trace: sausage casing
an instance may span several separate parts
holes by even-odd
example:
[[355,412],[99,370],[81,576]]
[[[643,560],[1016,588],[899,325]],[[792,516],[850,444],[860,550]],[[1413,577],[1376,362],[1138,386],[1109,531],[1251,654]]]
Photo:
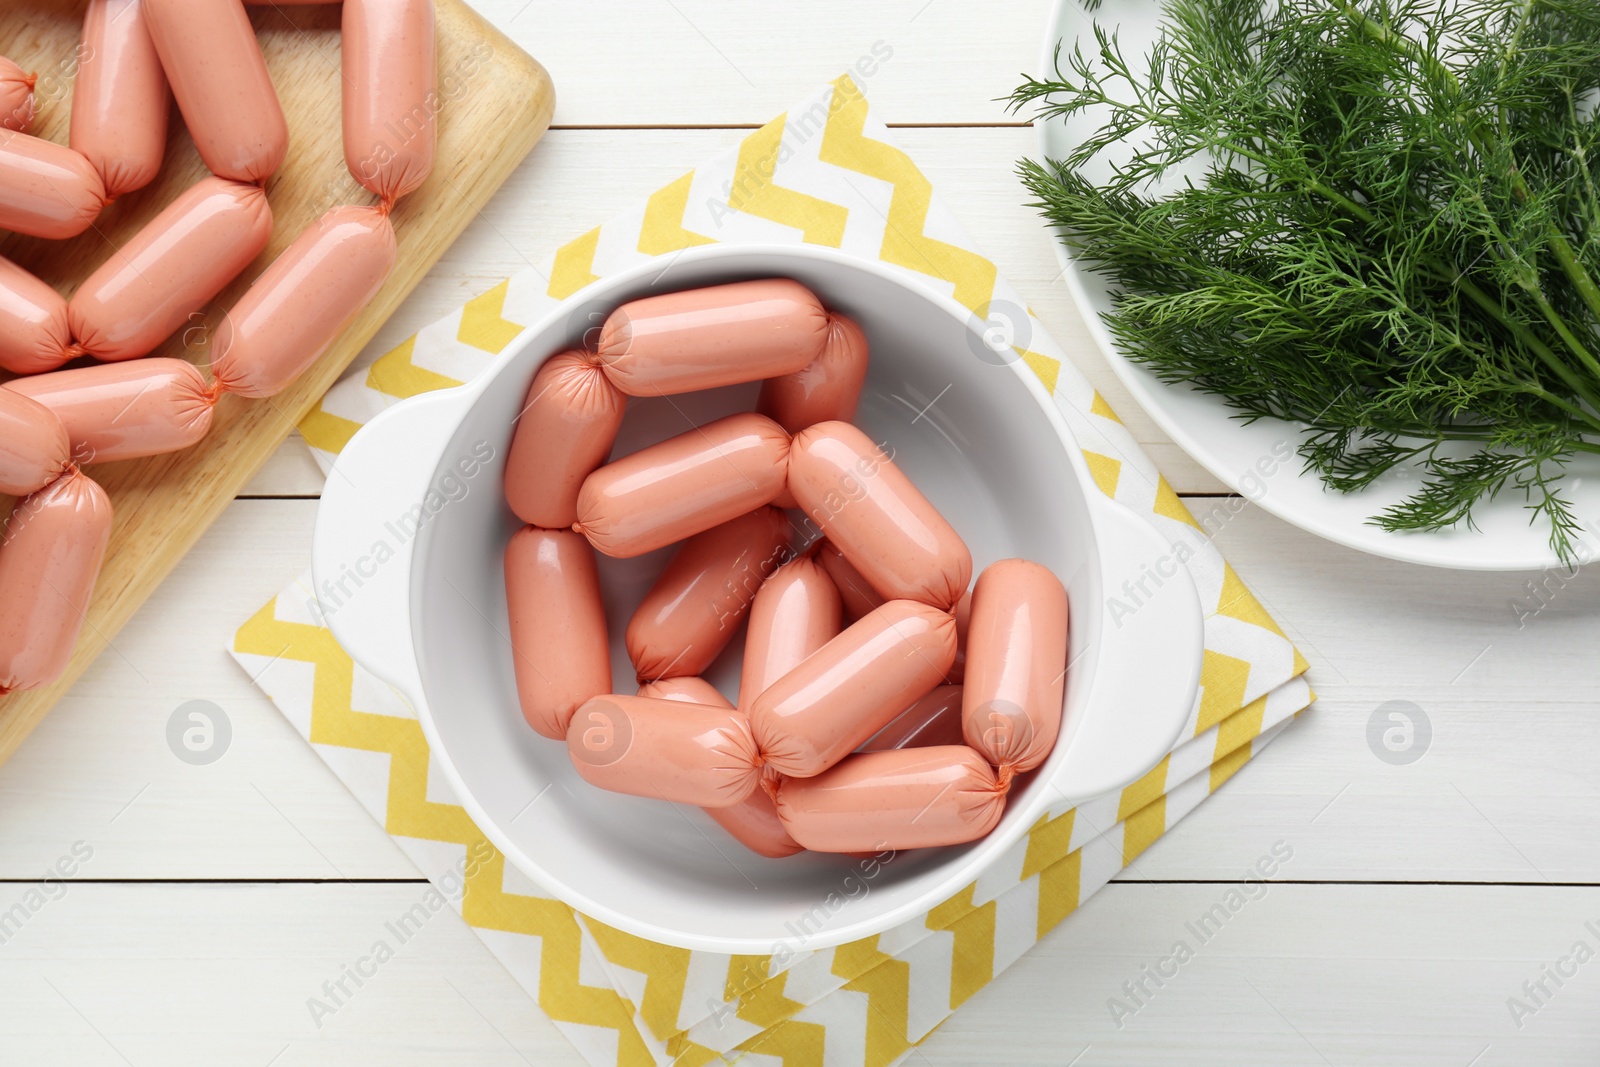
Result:
[[0,228],[50,240],[63,240],[79,235],[89,228],[106,204],[106,193],[101,179],[87,159],[72,149],[28,134],[14,132],[0,139]]
[[102,180],[107,198],[113,199],[149,185],[160,170],[166,145],[169,105],[169,84],[149,33],[142,0],[90,0],[85,13],[81,50],[71,103],[69,145],[88,160]]
[[828,329],[828,314],[810,291],[793,280],[777,278],[733,283],[642,298],[620,306],[604,321],[597,349],[610,378],[624,393],[635,396],[671,395],[785,375],[805,368],[821,352]]
[[0,258],[0,367],[17,374],[29,375],[55,369],[79,352],[72,348],[66,300],[53,288],[10,260]]
[[274,174],[282,163],[288,147],[288,127],[248,15],[237,0],[142,0],[148,30],[179,108],[200,155],[213,174],[240,182],[262,182]]
[[0,57],[0,127],[17,132],[25,132],[32,125],[36,111],[36,105],[34,91],[35,77],[6,57]]
[[397,259],[396,235],[386,211],[370,207],[345,206],[331,209],[299,235],[255,281],[226,316],[217,333],[213,354],[213,372],[222,390],[257,399],[277,395],[320,358],[381,287]]
[[65,473],[71,460],[71,444],[67,431],[58,417],[46,407],[16,391],[0,387],[0,493],[13,496],[23,496],[41,489]]
[[842,611],[839,593],[822,567],[813,558],[803,557],[783,564],[759,587],[750,609],[739,690],[739,706],[746,711],[755,698],[777,679],[792,670],[841,631]]
[[765,380],[761,389],[757,410],[771,418],[793,434],[819,422],[838,421],[849,422],[854,418],[869,365],[868,343],[865,334],[853,319],[837,313],[831,313],[821,353],[810,363],[798,371]]
[[720,707],[730,707],[734,706],[713,686],[700,676],[674,676],[640,684],[637,695],[641,697]]
[[971,613],[972,595],[969,590],[957,602],[953,611],[957,629],[957,652],[955,660],[945,679],[950,683],[958,686],[964,681]]
[[[701,809],[750,851],[771,858],[782,858],[803,851],[783,827],[771,797],[764,787],[757,787],[743,800],[733,805]],[[638,696],[702,704],[717,707],[733,707],[719,691],[699,677],[678,677],[647,683],[640,688]],[[765,778],[777,779],[771,768],[763,768]]]
[[569,531],[525,527],[510,537],[504,563],[514,671],[521,708],[528,724],[542,736],[563,740],[573,713],[584,701],[611,690],[611,670],[605,618],[593,549],[580,536]]
[[881,596],[890,599],[913,599],[950,611],[966,590],[973,570],[970,553],[960,536],[905,475],[863,432],[848,423],[827,421],[797,433],[790,448],[788,487],[798,504]]
[[1062,720],[1068,644],[1068,601],[1066,591],[1054,573],[1040,564],[1018,558],[995,562],[981,573],[973,591],[963,703],[965,741],[996,766],[1021,774],[1044,762],[1056,742]]
[[814,778],[784,778],[777,787],[776,809],[785,827],[798,843],[812,851],[865,853],[959,844],[977,839],[992,831],[1003,813],[1007,788],[977,753],[963,745],[899,749],[855,754]]
[[768,418],[752,413],[741,413],[717,420],[604,465],[586,478],[579,492],[575,528],[586,535],[599,551],[614,557],[631,557],[674,543],[768,504],[783,485],[790,437]]
[[837,547],[825,539],[818,543],[816,558],[835,585],[840,594],[846,622],[854,622],[882,605],[886,601],[844,556]]
[[77,289],[68,305],[68,319],[74,336],[85,351],[102,361],[120,361],[145,356],[175,331],[197,320],[208,303],[265,248],[271,235],[272,215],[265,193],[258,187],[209,175],[182,193],[108,259]]
[[570,759],[581,777],[592,784],[611,791],[704,807],[725,807],[741,802],[756,788],[762,773],[761,761],[744,715],[729,708],[625,695],[602,695],[585,702],[573,716],[566,734]]
[[345,159],[352,176],[365,188],[389,203],[416,190],[427,178],[434,165],[437,116],[440,103],[436,88],[434,0],[345,0],[342,12],[342,128]]
[[33,398],[55,413],[68,432],[74,461],[82,465],[152,456],[186,448],[200,440],[210,428],[215,400],[211,386],[192,364],[175,358],[155,358],[76,368],[13,380],[3,388]]
[[640,680],[702,673],[729,643],[766,578],[778,568],[787,554],[790,530],[786,516],[775,508],[763,507],[687,539],[631,615],[624,641]]
[[794,778],[819,774],[859,746],[901,712],[940,683],[954,658],[955,624],[950,614],[914,601],[894,599],[847,628],[802,663],[772,683],[752,701],[749,710],[750,724],[764,756],[780,773]]
[[513,512],[525,523],[551,528],[570,527],[577,519],[577,499],[584,480],[605,461],[614,443],[625,410],[626,398],[612,385],[591,353],[570,350],[550,357],[535,374],[516,424],[504,475],[504,494]]
[[83,623],[111,533],[113,517],[109,499],[99,485],[80,472],[72,471],[18,503],[6,525],[4,544],[0,544],[0,693],[42,687],[59,678],[66,668]]

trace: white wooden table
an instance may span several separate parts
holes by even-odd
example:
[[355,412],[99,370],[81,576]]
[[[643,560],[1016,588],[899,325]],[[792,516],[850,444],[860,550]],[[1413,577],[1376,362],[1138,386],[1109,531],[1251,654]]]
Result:
[[[1159,1064],[1593,1064],[1600,1053],[1600,903],[1600,670],[1596,666],[1600,589],[1590,576],[1465,575],[1388,563],[1323,543],[1247,505],[1216,533],[1223,550],[1308,656],[1320,702],[1265,753],[914,1052],[912,1063]],[[0,775],[0,914],[22,902],[26,921],[0,929],[0,1063],[36,1065],[578,1064],[582,1062],[453,913],[436,918],[338,1013],[317,1027],[305,1004],[424,891],[419,874],[224,652],[237,625],[306,565],[320,476],[299,442],[291,440]],[[954,209],[1134,429],[1195,510],[1228,506],[1221,487],[1164,439],[1090,350],[1061,284],[1049,241],[1011,171],[1033,136],[996,102],[1034,65],[1047,10],[1043,0],[818,1],[794,8],[707,0],[480,0],[486,13],[552,70],[558,89],[557,126],[374,344],[382,349],[762,123],[881,43],[894,53],[867,84],[878,108]],[[1294,850],[1271,886],[1119,1027],[1107,1005],[1278,841]],[[164,733],[173,709],[196,698],[224,708],[234,735],[220,762],[194,767],[173,756]],[[1366,738],[1376,708],[1409,700],[1432,724],[1426,755],[1405,766],[1380,760]],[[45,871],[76,850],[81,861],[71,881],[39,885]],[[1547,585],[1542,611],[1518,620],[1532,578]]]

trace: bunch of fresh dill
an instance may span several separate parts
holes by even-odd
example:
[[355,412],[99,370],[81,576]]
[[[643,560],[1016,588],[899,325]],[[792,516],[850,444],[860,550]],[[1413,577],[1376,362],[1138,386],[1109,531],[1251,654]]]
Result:
[[[1468,521],[1474,504],[1509,487],[1522,491],[1562,557],[1572,558],[1578,524],[1559,484],[1564,465],[1578,452],[1600,453],[1600,117],[1600,1],[1580,0],[1168,0],[1160,42],[1136,66],[1102,26],[1089,49],[1057,54],[1055,76],[1022,84],[1011,103],[1050,116],[1086,112],[1104,124],[1061,161],[1021,163],[1021,175],[1045,217],[1114,291],[1111,329],[1124,349],[1164,379],[1219,393],[1248,420],[1272,416],[1308,426],[1301,454],[1330,487],[1355,491],[1402,462],[1421,464],[1422,487],[1372,520],[1389,530],[1435,530]],[[1083,175],[1091,162],[1121,144],[1111,179],[1095,183]],[[1204,170],[1204,180],[1170,181],[1179,164]]]

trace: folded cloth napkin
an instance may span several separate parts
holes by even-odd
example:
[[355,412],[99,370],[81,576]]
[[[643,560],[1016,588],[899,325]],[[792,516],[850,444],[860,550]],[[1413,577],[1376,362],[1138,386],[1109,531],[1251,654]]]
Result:
[[936,198],[928,180],[875,119],[860,87],[847,73],[716,157],[370,362],[357,365],[299,427],[325,469],[363,423],[397,400],[463,383],[482,371],[524,328],[594,279],[691,245],[719,242],[809,242],[891,264],[995,324],[1045,385],[1073,430],[1100,489],[1150,519],[1194,579],[1207,613],[1201,689],[1181,741],[1157,768],[1119,793],[1046,814],[971,886],[916,920],[862,941],[824,950],[778,948],[768,956],[729,956],[659,945],[582,917],[506,864],[431,770],[428,746],[414,713],[398,694],[353,663],[322,624],[306,574],[239,628],[233,655],[591,1064],[608,1065],[729,1063],[753,1053],[822,1066],[893,1063],[1233,774],[1312,701],[1302,658],[1116,417]]

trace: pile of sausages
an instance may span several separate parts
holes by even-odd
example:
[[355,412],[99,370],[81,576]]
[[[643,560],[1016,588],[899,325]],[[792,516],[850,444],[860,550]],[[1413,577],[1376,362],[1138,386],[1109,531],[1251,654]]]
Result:
[[[153,181],[165,153],[170,92],[209,171],[106,260],[68,299],[17,265],[0,258],[0,368],[20,376],[0,387],[0,492],[21,497],[7,523],[0,555],[0,693],[46,685],[63,673],[87,609],[112,526],[110,501],[80,466],[161,454],[191,446],[206,434],[221,394],[271,398],[319,358],[379,289],[397,260],[396,236],[389,217],[396,200],[419,187],[433,167],[437,110],[433,0],[345,0],[342,11],[344,152],[353,178],[380,200],[375,206],[336,206],[308,227],[264,271],[229,312],[211,340],[211,380],[185,359],[142,358],[185,326],[268,246],[273,222],[265,187],[288,153],[288,126],[241,0],[88,0],[66,147],[25,133],[34,116],[33,79],[7,60],[0,67],[0,229],[61,240],[84,233],[108,203]],[[86,355],[99,362],[61,371],[62,364]]]
[[[879,447],[851,423],[868,367],[868,339],[849,317],[829,313],[808,289],[790,279],[764,279],[649,297],[624,304],[607,317],[595,347],[556,354],[537,372],[515,429],[505,477],[507,503],[526,525],[512,536],[504,559],[517,694],[527,723],[545,737],[564,741],[579,775],[602,789],[700,806],[735,838],[759,854],[780,858],[802,851],[861,853],[955,844],[981,838],[998,823],[1014,776],[1035,769],[1051,752],[1061,724],[1067,651],[1067,597],[1060,581],[1044,566],[1018,558],[993,563],[968,592],[973,560],[961,537]],[[666,396],[762,379],[758,411],[732,415],[607,463],[629,397]],[[625,645],[641,685],[637,695],[615,695],[595,553],[630,558],[677,542],[679,548],[627,623]],[[700,676],[748,621],[737,708]],[[784,508],[804,513],[798,531]]]

